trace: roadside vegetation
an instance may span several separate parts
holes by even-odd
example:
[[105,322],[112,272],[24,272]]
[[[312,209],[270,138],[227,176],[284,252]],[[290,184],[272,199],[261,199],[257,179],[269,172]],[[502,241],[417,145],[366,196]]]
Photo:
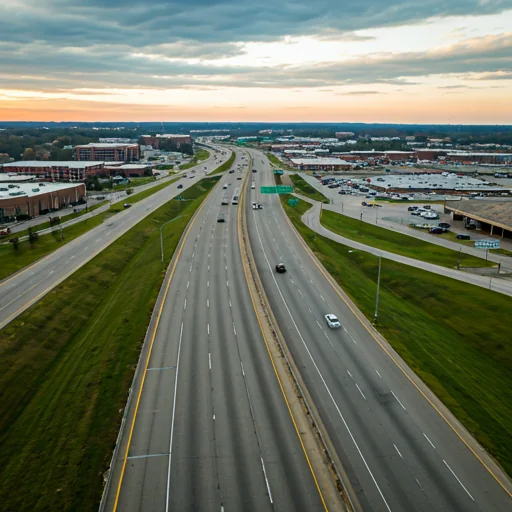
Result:
[[[20,241],[16,244],[11,243],[0,243],[0,280],[4,279],[38,260],[99,225],[105,220],[124,209],[123,201],[113,205],[106,211],[72,225],[62,228],[58,225],[53,226],[52,233],[39,236],[33,240]],[[138,202],[163,189],[181,178],[177,178],[130,196],[126,199],[131,204]],[[13,233],[3,238],[4,242],[18,238],[23,235],[17,233]],[[97,204],[88,211],[98,208],[101,204]],[[63,220],[70,220],[68,215]],[[44,224],[49,228],[49,222]],[[45,229],[41,227],[37,226],[38,229]]]
[[325,197],[322,193],[317,190],[307,182],[300,176],[296,174],[290,174],[289,177],[294,185],[295,191],[299,193],[304,196],[308,197],[313,200],[321,202],[325,204],[330,204],[329,199]]
[[293,170],[292,168],[280,160],[273,154],[269,152],[268,152],[266,153],[265,153],[271,164],[278,168],[283,169],[289,170]]
[[232,151],[230,156],[228,160],[215,169],[210,175],[213,175],[218,174],[230,169],[234,162],[236,157],[235,153]]
[[166,266],[170,262],[179,240],[191,217],[219,178],[203,180],[181,194],[187,201],[180,205],[178,200],[171,200],[147,217],[28,310],[5,327],[0,334],[0,395],[2,399],[2,411],[0,415],[0,498],[3,510],[20,510],[43,511],[54,510],[97,511],[103,488],[103,474],[108,469],[127,397],[147,327],[164,275],[160,257],[160,226],[171,219],[177,220],[163,229]]
[[395,253],[404,256],[449,268],[456,268],[459,261],[461,267],[486,267],[495,266],[493,262],[450,249],[416,238],[373,225],[332,211],[322,210],[321,217],[321,224],[327,229],[341,236],[379,249]]
[[[512,387],[512,318],[510,314],[512,299],[507,296],[388,260],[382,259],[378,329],[407,363],[445,404],[507,472],[512,475]],[[296,207],[290,207],[286,201],[292,196],[282,196],[281,201],[287,214],[306,242],[333,277],[355,302],[368,319],[373,319],[379,258],[363,251],[358,251],[321,236],[304,225],[301,220],[302,215],[311,206],[300,199]]]
[[178,169],[185,170],[191,168],[195,166],[199,163],[209,158],[210,154],[209,151],[200,148],[196,150],[195,154],[191,161],[185,164],[180,165]]

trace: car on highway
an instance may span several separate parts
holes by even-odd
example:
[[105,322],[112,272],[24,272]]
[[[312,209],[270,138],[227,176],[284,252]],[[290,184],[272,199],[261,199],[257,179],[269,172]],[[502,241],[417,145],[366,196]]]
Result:
[[217,219],[217,222],[222,223],[226,221],[226,215],[223,213],[219,214],[219,215]]
[[178,189],[182,189],[183,188],[183,184],[179,184],[177,187]]
[[126,209],[131,207],[132,205],[128,203],[124,203],[123,207]]
[[251,188],[252,189],[254,190],[256,188],[254,183],[252,183]]
[[240,180],[243,178],[240,176],[236,178],[238,179],[236,180]]
[[282,263],[280,263],[275,266],[275,268],[277,273],[284,273],[286,272],[286,268],[284,264]]
[[228,188],[228,184],[225,184],[223,187],[224,190]]
[[230,173],[234,173],[235,171],[236,170],[232,169],[228,172]]
[[255,173],[258,171],[256,169],[252,169],[252,172]]
[[333,329],[337,328],[341,328],[341,324],[338,319],[334,314],[329,313],[325,315],[325,319],[329,328]]
[[456,239],[463,240],[471,240],[471,235],[465,234],[457,234],[456,237]]

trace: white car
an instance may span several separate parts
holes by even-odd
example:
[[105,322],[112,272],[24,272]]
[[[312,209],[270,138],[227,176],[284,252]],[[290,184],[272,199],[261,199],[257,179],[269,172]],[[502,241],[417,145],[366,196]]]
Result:
[[341,328],[341,324],[337,318],[334,314],[326,314],[325,317],[328,327],[332,329],[339,328]]
[[255,189],[256,188],[254,183],[252,183],[251,189]]

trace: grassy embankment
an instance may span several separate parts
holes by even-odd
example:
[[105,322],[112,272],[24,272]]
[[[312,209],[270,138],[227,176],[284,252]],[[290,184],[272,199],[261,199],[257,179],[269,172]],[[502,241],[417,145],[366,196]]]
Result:
[[266,155],[272,165],[280,169],[293,170],[295,170],[280,160],[273,154],[267,151]]
[[113,192],[123,191],[127,189],[141,186],[156,181],[156,178],[153,176],[144,176],[142,177],[135,177],[129,178],[130,183],[126,184],[122,184],[112,187],[112,189],[103,189],[102,192],[105,192],[109,190]]
[[[510,313],[512,299],[507,296],[384,259],[382,265],[378,329],[407,363],[439,397],[487,450],[499,461],[507,472],[512,475],[512,399],[512,317]],[[368,318],[373,319],[375,301],[378,258],[363,251],[356,251],[319,235],[304,225],[300,219],[310,206],[301,200],[295,209],[286,204],[289,196],[281,196],[283,206],[294,225],[322,263]]]
[[232,151],[230,156],[228,160],[216,168],[210,175],[213,175],[218,174],[230,169],[234,162],[236,157],[235,152]]
[[434,244],[380,227],[331,211],[323,210],[321,216],[321,222],[324,227],[337,234],[355,241],[383,250],[411,258],[449,268],[456,268],[459,260],[461,267],[493,267],[495,263]]
[[[107,211],[62,229],[62,237],[59,225],[55,226],[52,233],[40,236],[32,246],[28,240],[20,242],[17,250],[9,243],[0,244],[0,280],[5,278],[22,269],[54,251],[76,238],[102,223],[102,222],[120,211],[124,210],[123,202],[112,205]],[[133,204],[144,199],[168,186],[180,178],[176,178],[136,194],[127,197],[126,200]],[[15,234],[11,234],[7,239],[20,235]],[[64,220],[69,220],[68,216]],[[95,205],[96,208],[101,205]]]
[[199,163],[209,158],[210,154],[207,150],[203,149],[197,149],[191,161],[185,164],[180,165],[178,169],[185,170],[191,168],[195,166]]
[[300,176],[295,174],[290,174],[289,176],[294,186],[296,192],[313,200],[321,202],[325,204],[330,204],[330,200],[312,186],[307,182]]
[[119,429],[123,409],[153,307],[164,276],[160,259],[159,226],[173,218],[177,220],[164,228],[165,262],[170,261],[181,235],[194,212],[217,181],[213,178],[203,180],[181,194],[188,200],[181,205],[173,199],[147,217],[1,331],[0,339],[0,394],[2,401],[0,420],[0,498],[3,510],[16,511],[21,510],[42,511],[55,510],[96,511],[101,497],[104,473],[108,467]]

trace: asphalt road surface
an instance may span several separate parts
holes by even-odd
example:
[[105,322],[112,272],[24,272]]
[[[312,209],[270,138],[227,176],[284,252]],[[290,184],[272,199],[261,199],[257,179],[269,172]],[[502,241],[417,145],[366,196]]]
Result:
[[[399,369],[400,359],[378,336],[374,338],[366,322],[341,297],[313,261],[286,220],[277,196],[258,194],[259,186],[274,184],[269,163],[262,153],[251,150],[257,172],[255,176],[256,190],[248,190],[252,200],[263,203],[263,210],[248,210],[249,233],[258,270],[271,305],[285,339],[313,399],[329,435],[348,475],[352,496],[365,511],[451,511],[470,512],[474,511],[499,512],[512,509],[510,482],[437,400],[407,368]],[[335,313],[341,321],[343,328],[330,331],[324,319],[325,313]],[[277,262],[284,262],[288,270],[286,274],[275,274],[273,267]],[[484,462],[495,476],[483,466]]]
[[[239,250],[237,224],[238,205],[220,206],[226,191],[221,186],[230,183],[227,190],[230,198],[242,182],[237,179],[241,172],[223,176],[222,182],[211,193],[192,225],[176,264],[154,336],[150,333],[147,344],[154,340],[134,423],[128,421],[120,441],[120,449],[114,462],[104,510],[135,511],[270,511],[274,510],[305,511],[323,510],[323,505],[279,387],[255,315],[246,283]],[[216,222],[220,213],[226,214],[226,223]],[[128,456],[123,472],[123,460],[127,451]],[[135,395],[130,407],[136,404]]]
[[0,283],[0,329],[15,318],[79,268],[89,261],[141,220],[181,192],[177,187],[182,182],[184,189],[188,188],[199,181],[205,175],[204,170],[205,165],[208,173],[212,171],[229,158],[231,153],[227,152],[215,162],[212,153],[210,158],[199,164],[195,173],[190,168],[186,173],[188,177],[184,178],[143,200],[136,203],[130,208],[117,214],[108,220],[9,278]]

